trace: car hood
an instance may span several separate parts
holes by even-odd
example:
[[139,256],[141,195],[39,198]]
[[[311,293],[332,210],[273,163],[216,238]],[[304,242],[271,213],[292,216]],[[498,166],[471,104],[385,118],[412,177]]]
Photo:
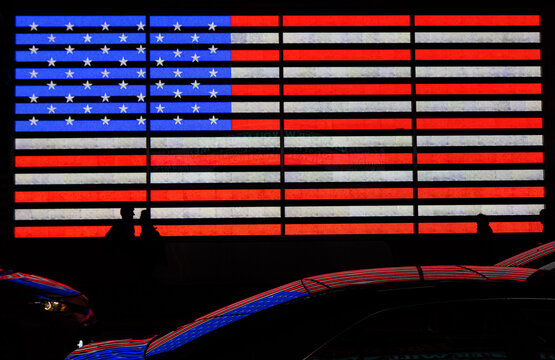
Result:
[[47,278],[39,276],[17,272],[6,271],[2,272],[0,268],[0,281],[7,281],[17,283],[21,285],[31,287],[43,292],[60,296],[67,297],[79,295],[82,293],[68,286]]
[[66,360],[97,360],[112,359],[143,360],[145,359],[145,355],[146,347],[153,338],[147,338],[149,339],[137,340],[128,339],[124,340],[117,340],[91,343],[73,351],[66,358]]

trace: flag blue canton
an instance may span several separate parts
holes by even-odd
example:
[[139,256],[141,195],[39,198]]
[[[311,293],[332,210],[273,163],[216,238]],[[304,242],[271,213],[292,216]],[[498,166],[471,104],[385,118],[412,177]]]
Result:
[[146,114],[147,78],[145,16],[17,16],[16,21],[17,33],[15,37],[16,49],[15,57],[16,63],[15,75],[16,81],[15,96],[16,132],[133,131],[145,131],[145,118],[137,116]]

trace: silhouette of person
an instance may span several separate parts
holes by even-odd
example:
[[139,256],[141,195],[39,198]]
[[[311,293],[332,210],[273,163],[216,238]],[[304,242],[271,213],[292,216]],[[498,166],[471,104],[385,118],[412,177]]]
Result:
[[134,217],[134,208],[130,206],[125,206],[120,209],[120,212],[122,219],[112,226],[106,235],[106,239],[110,240],[112,246],[116,248],[124,250],[130,246],[135,239],[133,219]]
[[139,264],[141,281],[142,293],[143,298],[153,302],[151,298],[155,292],[155,287],[158,285],[155,281],[155,271],[162,266],[164,266],[166,261],[164,243],[160,234],[151,222],[150,210],[146,209],[141,211],[140,218],[141,233],[139,238],[140,246]]
[[151,241],[155,240],[160,237],[161,237],[159,233],[156,229],[152,224],[150,211],[147,209],[141,211],[140,218],[141,231],[140,238],[143,241]]
[[[135,237],[134,222],[134,208],[130,206],[124,206],[120,208],[121,219],[117,220],[107,233],[105,237],[107,241],[104,262],[105,267],[111,276],[107,276],[104,282],[106,287],[106,296],[109,296],[111,303],[116,304],[113,308],[118,309],[127,306],[126,299],[134,294],[138,277],[137,261],[136,257],[137,253],[137,242]],[[123,312],[115,311],[111,316],[122,316]],[[113,276],[114,273],[119,275]]]
[[477,230],[477,237],[478,235],[480,253],[478,257],[479,261],[483,264],[490,264],[492,249],[492,239],[493,231],[490,225],[488,217],[484,214],[479,213],[476,218]]
[[546,208],[545,208],[540,211],[539,215],[540,217],[540,221],[543,227],[542,231],[543,239],[543,243],[546,243],[555,240],[554,237],[554,232],[552,214],[550,210]]
[[141,211],[140,220],[141,230],[140,237],[141,259],[141,267],[145,275],[151,276],[153,270],[157,267],[165,264],[165,250],[161,235],[153,225],[151,219],[150,210],[146,209]]

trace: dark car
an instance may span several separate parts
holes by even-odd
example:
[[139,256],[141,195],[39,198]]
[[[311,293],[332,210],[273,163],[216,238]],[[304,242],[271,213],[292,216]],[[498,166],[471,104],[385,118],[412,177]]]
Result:
[[242,300],[201,317],[169,333],[140,340],[118,340],[92,343],[72,352],[66,360],[113,359],[288,359],[427,359],[431,358],[450,359],[532,359],[550,355],[555,343],[555,273],[535,269],[488,266],[409,266],[351,271],[308,277]]
[[11,271],[0,270],[0,341],[1,347],[0,359],[61,359],[87,338],[91,329],[96,322],[94,314],[90,307],[87,297],[80,292],[66,285],[40,276]]

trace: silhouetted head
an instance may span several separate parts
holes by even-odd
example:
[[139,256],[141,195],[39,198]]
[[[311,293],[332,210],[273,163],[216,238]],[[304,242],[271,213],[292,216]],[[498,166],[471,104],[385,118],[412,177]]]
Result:
[[132,220],[134,216],[134,208],[130,206],[125,206],[121,208],[120,213],[123,220]]
[[486,232],[490,232],[489,220],[487,216],[483,214],[479,213],[476,218],[477,228],[477,232],[479,233]]
[[150,210],[146,209],[145,209],[141,211],[140,218],[141,222],[146,222],[150,221],[151,217]]
[[545,208],[541,210],[539,214],[540,218],[540,221],[544,227],[549,220],[550,215],[549,211]]
[[477,224],[480,225],[487,225],[489,224],[489,220],[488,220],[487,216],[481,213],[479,214],[478,214],[476,218],[477,220]]

